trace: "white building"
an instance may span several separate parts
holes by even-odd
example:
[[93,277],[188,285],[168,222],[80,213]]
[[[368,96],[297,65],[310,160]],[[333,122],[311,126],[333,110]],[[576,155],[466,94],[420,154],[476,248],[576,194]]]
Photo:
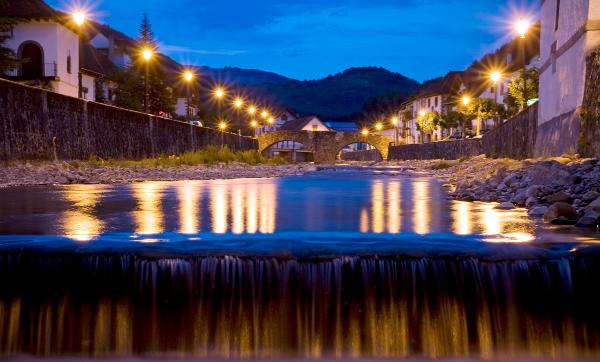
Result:
[[580,123],[578,111],[582,104],[584,93],[586,70],[586,57],[589,52],[600,46],[600,0],[544,0],[541,7],[541,30],[540,51],[541,55],[538,135],[535,150],[536,155],[559,155],[566,152],[573,152],[577,150]]
[[101,78],[106,67],[113,66],[86,43],[81,41],[78,32],[78,27],[69,16],[56,11],[40,0],[9,0],[7,5],[3,9],[3,16],[14,18],[16,23],[14,27],[10,38],[6,41],[5,46],[13,49],[21,63],[13,70],[8,75],[10,79],[34,86],[39,86],[67,96],[78,97],[96,100],[96,79]]
[[297,120],[299,117],[295,112],[287,108],[277,113],[273,120],[272,124],[265,123],[255,129],[255,135],[263,134],[264,133],[273,132],[278,130],[285,124]]

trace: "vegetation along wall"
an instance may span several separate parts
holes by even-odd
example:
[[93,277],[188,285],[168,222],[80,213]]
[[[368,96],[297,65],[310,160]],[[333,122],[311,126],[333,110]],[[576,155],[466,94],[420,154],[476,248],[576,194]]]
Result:
[[158,117],[66,96],[0,79],[0,160],[34,159],[87,159],[92,155],[104,158],[135,159],[160,155],[172,155],[194,150],[210,145],[223,145],[235,150],[258,149],[254,139]]
[[591,53],[587,58],[586,73],[586,80],[584,96],[581,113],[582,122],[581,129],[579,147],[579,151],[583,156],[590,157],[596,157],[600,156],[600,47]]

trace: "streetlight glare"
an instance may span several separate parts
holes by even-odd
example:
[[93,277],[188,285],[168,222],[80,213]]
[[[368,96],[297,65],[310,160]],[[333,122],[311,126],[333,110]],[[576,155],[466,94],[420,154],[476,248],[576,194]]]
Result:
[[225,121],[221,121],[219,124],[219,129],[221,130],[225,130],[227,127],[227,123]]
[[220,87],[217,87],[214,91],[214,96],[219,99],[224,97],[225,93],[224,89]]
[[86,20],[87,16],[86,15],[83,11],[79,10],[72,12],[72,17],[74,22],[79,26],[83,25],[83,24]]
[[520,36],[522,38],[524,38],[530,27],[530,22],[526,19],[520,18],[515,24],[515,28],[517,32]]
[[399,121],[398,117],[395,116],[391,118],[391,122],[395,127],[399,122]]
[[462,102],[464,106],[467,106],[470,102],[471,100],[469,96],[463,96],[462,98]]
[[267,111],[263,111],[261,114],[262,118],[267,119],[269,117],[269,113]]
[[378,131],[381,131],[383,128],[383,124],[381,122],[377,122],[375,126]]
[[184,79],[188,82],[189,82],[194,78],[194,74],[190,71],[186,71],[184,74]]
[[269,117],[268,119],[268,123],[271,124],[275,123],[274,122],[274,118],[273,117]]
[[501,73],[498,71],[493,71],[490,75],[491,80],[495,83],[494,84],[498,82],[501,78]]
[[152,50],[147,48],[145,48],[144,50],[143,48],[142,54],[143,58],[147,61],[148,61],[152,58],[153,54]]
[[241,98],[236,98],[234,102],[234,107],[239,109],[240,108],[242,107],[244,102],[243,101]]
[[365,128],[363,129],[362,129],[361,133],[363,136],[367,136],[369,134],[369,130]]
[[256,128],[258,127],[258,122],[256,120],[252,120],[250,124],[251,124],[251,127]]
[[256,113],[257,110],[255,106],[250,106],[248,109],[248,113],[252,115]]
[[420,110],[419,113],[420,117],[424,117],[426,115],[426,111],[424,110]]

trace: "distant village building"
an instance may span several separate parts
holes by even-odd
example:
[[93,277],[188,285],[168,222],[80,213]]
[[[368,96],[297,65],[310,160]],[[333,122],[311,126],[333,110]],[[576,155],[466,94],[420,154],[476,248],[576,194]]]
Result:
[[258,135],[279,130],[283,125],[289,122],[297,120],[300,117],[292,110],[287,108],[283,110],[276,113],[277,114],[274,118],[272,124],[263,121],[261,126],[255,129],[255,135]]
[[544,0],[541,7],[541,45],[540,95],[537,144],[536,145],[536,155],[558,155],[576,150],[579,137],[579,119],[578,112],[583,102],[586,73],[586,56],[593,50],[600,46],[600,0]]
[[67,15],[56,11],[40,0],[10,0],[3,10],[3,16],[13,18],[16,24],[13,29],[11,38],[6,41],[6,46],[14,50],[20,62],[18,66],[9,75],[9,79],[31,85],[43,87],[65,95],[93,100],[97,99],[97,94],[104,90],[97,90],[98,79],[114,65],[91,46],[80,39],[77,27]]

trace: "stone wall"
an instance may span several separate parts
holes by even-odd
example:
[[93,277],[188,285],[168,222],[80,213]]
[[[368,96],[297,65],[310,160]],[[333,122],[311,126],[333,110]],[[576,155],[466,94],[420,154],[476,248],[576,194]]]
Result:
[[581,132],[579,147],[579,151],[583,156],[590,157],[596,157],[600,156],[600,48],[592,52],[587,58],[586,71],[586,80],[583,104],[582,105],[581,117],[582,121],[581,128]]
[[431,143],[391,146],[389,153],[390,160],[433,159],[457,159],[484,154],[489,157],[523,159],[532,157],[537,133],[538,106],[535,104],[506,122],[499,127],[486,134],[480,139],[473,139],[450,141],[444,141]]
[[448,141],[444,141],[422,144],[411,144],[407,145],[391,146],[389,152],[389,160],[408,160],[417,159],[421,160],[434,159],[446,159],[451,160],[466,157],[473,157],[481,154],[481,139],[466,139],[468,140]]
[[524,159],[532,157],[534,150],[534,146],[537,133],[538,107],[536,103],[495,129],[485,134],[482,138],[482,152],[489,157],[501,158]]
[[257,143],[254,139],[207,128],[193,126],[189,124],[70,97],[4,80],[0,80],[0,160],[37,159],[86,159],[93,155],[105,158],[136,159],[164,154],[170,155],[198,149],[210,145],[225,145],[234,150],[257,149]]
[[375,149],[370,150],[365,150],[349,152],[345,152],[341,154],[342,161],[381,161],[382,157],[380,153]]

